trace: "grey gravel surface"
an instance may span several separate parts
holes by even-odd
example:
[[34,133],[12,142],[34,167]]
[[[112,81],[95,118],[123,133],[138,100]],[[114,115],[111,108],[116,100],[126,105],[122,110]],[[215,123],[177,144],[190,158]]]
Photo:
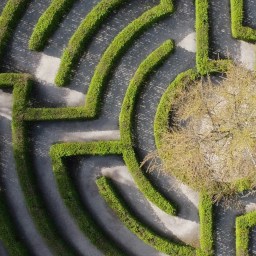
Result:
[[8,256],[8,253],[2,241],[0,241],[0,255],[3,256]]
[[125,227],[123,225],[117,218],[109,208],[105,201],[99,196],[98,189],[95,183],[95,179],[100,176],[100,168],[102,167],[109,166],[109,163],[113,164],[117,161],[116,157],[88,157],[85,162],[83,160],[77,168],[78,172],[75,176],[76,182],[81,195],[81,199],[82,199],[84,203],[89,209],[93,215],[96,220],[100,223],[102,229],[117,243],[130,255],[142,256],[146,255],[155,256],[163,256],[166,254],[159,253],[151,247],[145,244],[141,241]]
[[232,38],[231,35],[230,5],[228,1],[218,0],[213,1],[209,1],[210,5],[209,4],[210,24],[210,47],[211,51],[210,53],[210,57],[215,59],[222,58],[227,58],[229,57],[233,59],[238,59],[240,54],[239,50],[240,46],[239,41]]
[[[104,95],[103,106],[99,120],[94,121],[58,122],[44,122],[31,125],[29,136],[35,174],[39,182],[38,184],[47,206],[63,238],[79,253],[91,251],[91,255],[97,255],[101,254],[88,240],[82,233],[65,206],[59,194],[52,170],[51,162],[48,154],[50,145],[60,141],[71,141],[84,140],[82,135],[77,137],[77,133],[111,130],[118,130],[118,119],[124,95],[131,79],[142,60],[167,39],[173,39],[176,45],[185,37],[194,31],[195,10],[193,1],[181,0],[175,2],[176,10],[174,14],[155,24],[134,42],[117,64],[111,75]],[[78,175],[74,178],[84,204],[92,213],[105,231],[121,246],[131,255],[160,255],[152,248],[144,244],[122,225],[99,195],[95,183],[95,178],[100,175],[100,167],[108,167],[124,163],[119,157],[92,157],[73,164]],[[153,123],[157,106],[162,95],[170,83],[179,73],[195,66],[195,54],[178,47],[169,59],[147,80],[136,105],[136,115],[134,119],[134,134],[135,148],[141,161],[148,152],[155,149],[153,130]],[[131,0],[107,19],[93,38],[77,67],[69,88],[86,94],[95,68],[102,54],[114,37],[129,23],[145,11],[160,3],[156,0],[151,0],[146,2],[142,0]],[[52,255],[36,230],[26,208],[24,200],[15,169],[11,144],[11,129],[10,120],[0,117],[0,133],[3,141],[1,151],[5,153],[0,158],[2,182],[6,191],[8,200],[18,227],[33,255]],[[32,0],[26,13],[21,20],[15,32],[14,38],[9,45],[5,55],[0,64],[0,72],[26,72],[35,74],[42,53],[28,51],[28,41],[34,26],[51,1],[47,0],[41,1]],[[240,42],[231,38],[229,0],[210,1],[210,18],[211,58],[225,57],[229,56],[237,60],[240,56]],[[99,0],[86,1],[78,0],[50,40],[43,53],[52,56],[60,58],[64,48],[80,23],[86,15]],[[245,213],[234,208],[227,210],[221,205],[215,207],[215,234],[216,242],[215,255],[235,256],[235,239],[234,226],[235,216]],[[179,208],[179,217],[198,222],[198,210],[185,195],[172,188],[172,179],[164,174],[153,173],[148,175],[169,199],[176,202]],[[51,84],[45,84],[37,80],[31,94],[31,106],[50,107],[64,106],[66,91]],[[140,193],[126,187],[122,187],[123,194],[130,193],[136,194],[136,200],[141,202],[141,212],[144,208],[148,213],[146,221],[154,226],[153,221],[154,213],[150,211],[146,202]],[[255,1],[251,0],[245,2],[245,24],[256,27]],[[256,232],[254,228],[252,232],[251,249],[252,254],[256,251]],[[256,201],[254,196],[246,198],[239,196],[237,200],[245,204]],[[161,233],[169,233],[160,225],[154,228]],[[0,0],[1,11],[7,0]],[[66,226],[70,227],[66,233]]]
[[244,14],[245,18],[244,21],[244,25],[248,26],[254,29],[256,29],[256,18],[255,5],[255,1],[253,0],[246,0],[248,1],[244,1]]
[[33,255],[44,256],[52,255],[36,229],[30,216],[26,206],[22,191],[19,184],[18,177],[16,171],[14,158],[12,149],[11,140],[11,121],[5,118],[0,117],[0,131],[1,153],[0,157],[1,163],[1,183],[6,195],[7,200],[11,211],[13,220],[14,220],[21,235]]
[[[233,201],[227,205],[223,201],[219,205],[215,205],[215,210],[214,208],[215,216],[214,222],[215,224],[215,228],[216,250],[216,255],[235,255],[235,217],[241,215],[245,214],[245,206],[250,203],[256,203],[256,199],[255,194],[249,195],[243,194],[239,194],[231,199]],[[252,246],[251,252],[255,250]]]
[[7,0],[1,0],[0,5],[0,11],[1,13],[3,9],[6,4]]

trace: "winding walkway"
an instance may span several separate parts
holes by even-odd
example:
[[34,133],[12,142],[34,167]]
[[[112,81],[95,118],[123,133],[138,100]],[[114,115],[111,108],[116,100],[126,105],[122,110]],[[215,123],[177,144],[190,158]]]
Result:
[[[136,106],[133,131],[134,147],[141,162],[148,152],[155,150],[153,127],[156,110],[163,93],[178,74],[196,66],[194,40],[195,7],[193,1],[181,0],[175,3],[176,12],[155,24],[140,36],[115,64],[108,79],[108,86],[104,93],[103,105],[99,118],[95,120],[36,122],[30,124],[28,138],[30,149],[30,157],[40,193],[62,240],[72,247],[75,255],[88,255],[99,256],[104,254],[90,241],[68,208],[58,189],[59,187],[49,154],[51,145],[59,142],[120,141],[119,116],[122,104],[128,85],[139,65],[151,52],[168,39],[173,39],[176,45],[175,51],[156,72],[151,75],[141,92]],[[146,244],[124,226],[100,195],[95,182],[100,175],[108,176],[113,180],[122,196],[140,219],[162,236],[174,241],[186,243],[199,248],[198,194],[179,182],[173,177],[157,173],[148,174],[149,178],[170,201],[178,203],[178,216],[169,216],[150,202],[140,193],[120,156],[86,156],[67,159],[67,169],[78,193],[84,210],[93,217],[108,239],[128,255],[164,256],[152,247]],[[72,9],[66,16],[42,53],[28,51],[28,41],[36,22],[49,5],[50,0],[32,1],[20,22],[14,36],[0,64],[0,72],[27,72],[36,76],[36,81],[31,93],[30,103],[32,107],[50,107],[83,106],[90,81],[94,76],[94,71],[103,54],[113,40],[128,24],[146,11],[159,4],[159,0],[142,1],[134,0],[129,1],[104,22],[88,46],[80,61],[68,88],[56,88],[53,81],[64,48],[80,23],[89,12],[99,1],[76,1]],[[30,251],[34,255],[53,255],[36,228],[27,208],[17,176],[12,147],[11,120],[12,97],[11,92],[0,90],[0,132],[1,156],[0,160],[2,184],[18,230]],[[238,61],[244,60],[243,55],[246,49],[252,50],[252,44],[245,44],[232,38],[230,29],[229,0],[210,1],[210,19],[211,31],[210,58],[216,58],[229,56]],[[215,255],[235,256],[235,217],[245,212],[233,208],[226,211],[221,204],[214,206],[214,234],[216,239]],[[247,1],[248,23],[253,27],[255,14],[252,10],[252,1]],[[237,200],[241,202],[244,208],[250,203],[256,203],[255,196],[245,197],[239,195]],[[50,64],[49,69],[53,68],[51,77],[41,73]],[[0,243],[0,255],[6,255],[4,247]],[[42,60],[46,55],[46,65],[42,65]],[[3,8],[5,1],[1,1],[0,10]],[[253,244],[251,251],[256,250]],[[255,240],[254,232],[251,238]],[[185,46],[189,43],[190,47]]]

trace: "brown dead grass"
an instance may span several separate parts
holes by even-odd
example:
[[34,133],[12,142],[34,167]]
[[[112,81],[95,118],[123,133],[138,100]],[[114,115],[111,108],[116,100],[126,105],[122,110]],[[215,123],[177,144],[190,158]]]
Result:
[[[163,134],[161,146],[157,152],[152,153],[147,156],[144,162],[151,161],[149,169],[151,170],[160,168],[164,171],[173,175],[180,180],[198,191],[206,190],[210,193],[216,196],[217,200],[221,198],[223,194],[231,194],[235,192],[236,188],[235,184],[242,179],[248,180],[252,189],[255,185],[256,171],[256,78],[255,73],[247,70],[239,66],[232,65],[223,78],[218,81],[213,82],[213,78],[204,78],[189,85],[184,89],[179,91],[173,105],[172,114],[172,125],[169,132]],[[161,167],[155,159],[161,158],[162,162]]]

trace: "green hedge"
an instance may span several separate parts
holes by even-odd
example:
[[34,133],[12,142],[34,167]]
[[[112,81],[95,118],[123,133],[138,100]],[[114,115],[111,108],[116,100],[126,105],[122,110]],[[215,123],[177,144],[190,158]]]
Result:
[[56,144],[51,147],[50,154],[52,160],[54,175],[58,184],[58,188],[65,203],[69,210],[79,227],[86,235],[97,248],[101,249],[104,253],[104,255],[111,256],[120,256],[125,254],[119,250],[109,238],[106,234],[104,234],[100,226],[98,226],[93,217],[83,205],[76,189],[68,174],[69,170],[65,167],[65,159],[70,156],[89,155],[121,154],[120,149],[120,143],[115,141],[111,142],[74,143]]
[[18,23],[21,16],[24,12],[25,11],[27,6],[30,2],[30,0],[9,0],[4,8],[0,17],[0,58],[3,53],[8,42],[12,34],[14,29]]
[[87,115],[86,107],[63,107],[61,108],[27,108],[24,114],[24,119],[27,121],[42,121],[61,120],[81,120],[94,118]]
[[[14,223],[11,218],[7,205],[7,204],[3,190],[0,194],[0,238],[4,244],[7,248],[9,255],[14,256],[28,255],[27,249],[21,240],[19,240]],[[0,58],[5,49],[8,42],[12,35],[14,29],[18,22],[20,17],[25,10],[27,5],[31,1],[27,0],[21,0],[19,1],[9,0],[4,8],[2,13],[0,17]],[[0,88],[8,87],[12,87],[17,81],[18,76],[8,75],[0,75]]]
[[0,87],[13,87],[13,98],[12,123],[12,141],[16,167],[19,179],[25,198],[27,206],[37,228],[51,249],[58,255],[74,255],[71,250],[64,241],[59,239],[59,235],[54,224],[48,214],[41,198],[38,194],[34,172],[30,165],[31,161],[28,151],[27,134],[27,127],[24,121],[24,112],[27,107],[31,85],[31,77],[28,75],[24,75],[8,73],[9,74],[0,74]]
[[[58,238],[53,232],[52,227],[49,222],[48,216],[44,215],[44,208],[37,196],[32,171],[28,165],[29,161],[27,151],[27,145],[25,139],[26,128],[23,119],[23,113],[26,106],[30,84],[23,85],[22,82],[26,82],[29,77],[13,74],[0,74],[0,86],[4,86],[7,87],[15,83],[14,92],[14,103],[13,116],[14,120],[12,124],[13,128],[13,144],[16,163],[21,184],[31,214],[34,218],[35,223],[40,231],[44,236],[51,247],[56,253],[56,255],[73,255],[65,247],[65,250],[60,246]],[[88,153],[93,154],[99,154],[103,155],[110,154],[120,154],[124,148],[120,146],[120,142],[114,142],[86,143],[87,144],[79,143],[72,143],[53,145],[50,152],[53,162],[53,166],[59,186],[60,191],[71,212],[76,219],[81,229],[86,232],[88,236],[100,249],[105,250],[106,255],[125,255],[112,245],[108,243],[102,234],[101,230],[95,224],[91,216],[80,207],[75,201],[78,200],[78,196],[71,184],[68,177],[64,175],[65,166],[62,163],[62,157],[77,155],[84,155]]]
[[31,121],[37,121],[42,120],[46,121],[54,119],[54,120],[89,119],[96,118],[100,111],[101,102],[101,98],[106,85],[106,81],[110,74],[115,63],[128,47],[130,43],[151,25],[163,17],[173,12],[173,5],[171,0],[162,0],[159,5],[149,10],[128,25],[125,29],[120,32],[112,42],[103,55],[101,60],[96,69],[87,94],[85,107],[50,108],[28,108],[25,115],[25,119]]
[[109,207],[113,209],[117,216],[126,227],[132,232],[140,239],[147,244],[153,247],[157,250],[167,254],[168,255],[179,255],[184,256],[195,255],[195,251],[192,247],[183,245],[173,242],[166,238],[160,236],[149,227],[142,222],[138,220],[132,211],[127,205],[127,203],[118,192],[114,184],[111,180],[105,177],[102,177],[97,180],[97,184],[99,189],[99,191],[102,196],[106,201],[108,203]]
[[132,137],[132,123],[135,112],[135,105],[145,81],[153,70],[163,63],[166,58],[172,53],[174,49],[174,45],[171,40],[167,40],[158,48],[151,53],[139,66],[135,74],[131,80],[127,89],[122,105],[121,112],[119,117],[120,129],[121,136],[124,143],[131,145],[133,144]]
[[96,68],[95,72],[90,85],[88,92],[86,96],[86,105],[89,116],[96,116],[100,108],[101,104],[101,99],[104,88],[111,71],[115,64],[132,42],[146,29],[151,25],[156,22],[160,19],[169,14],[173,12],[173,6],[171,2],[161,1],[159,5],[147,11],[138,18],[132,22],[124,29],[117,35],[105,52]]
[[49,38],[53,33],[59,25],[59,24],[62,20],[65,14],[69,12],[71,10],[72,6],[76,0],[52,0],[51,4],[39,19],[35,27],[34,28],[33,32],[29,41],[29,49],[31,50],[42,51],[45,46]]
[[[0,194],[0,238],[3,242],[7,249],[9,254],[14,256],[19,255],[26,255],[28,254],[27,249],[21,241],[21,240],[14,238],[19,236],[18,235],[16,231],[16,227],[15,227],[8,209],[6,199],[5,201],[5,196],[4,191],[1,191]],[[7,88],[11,87],[12,88],[15,84],[20,83],[21,85],[23,81],[27,81],[21,76],[20,76],[12,74],[0,74],[0,88]]]
[[[164,60],[173,50],[173,44],[171,40],[168,40],[158,49],[151,54],[149,56],[140,66],[130,84],[127,94],[126,94],[120,116],[120,126],[122,142],[127,145],[127,149],[123,152],[123,156],[126,163],[134,177],[139,187],[146,196],[153,202],[165,211],[171,214],[174,214],[175,210],[171,203],[153,187],[151,183],[147,180],[139,166],[136,156],[132,147],[131,148],[132,142],[131,138],[132,134],[132,116],[134,113],[134,105],[138,92],[137,87],[140,88],[146,78],[154,68],[161,64]],[[49,109],[39,108],[41,109],[28,109],[25,116],[26,120],[53,120],[66,118],[67,119],[77,119],[90,118],[92,112],[86,110],[91,108],[83,108],[71,108]],[[132,102],[133,105],[128,112],[127,106]],[[129,130],[125,125],[128,123]],[[94,95],[90,97],[95,98]]]
[[[121,141],[98,141],[94,142],[71,142],[55,144],[51,146],[50,152],[50,156],[55,160],[55,167],[58,171],[59,170],[63,164],[55,159],[59,159],[66,157],[76,156],[91,155],[103,155],[101,156],[113,154],[121,155],[124,148],[126,148],[119,142]],[[57,161],[61,165],[59,166],[56,165]]]
[[111,12],[115,9],[121,6],[126,0],[103,0],[98,3],[86,17],[76,31],[70,40],[67,47],[64,51],[61,61],[60,67],[57,74],[55,81],[56,85],[62,86],[66,85],[70,81],[72,71],[75,67],[78,62],[80,57],[84,52],[89,42],[102,23]]
[[20,240],[20,237],[18,238],[16,230],[16,227],[10,215],[5,198],[4,197],[4,193],[0,191],[0,240],[2,241],[8,252],[8,255],[13,256],[23,256],[28,255],[28,252],[23,243],[24,242]]
[[161,99],[156,112],[154,123],[154,133],[156,146],[158,149],[161,145],[161,135],[169,130],[169,115],[172,105],[173,101],[171,100],[175,97],[177,89],[176,88],[180,87],[182,88],[186,86],[189,81],[192,81],[196,79],[199,75],[195,70],[191,69],[189,70],[184,72],[178,75],[175,79],[170,85],[164,93]]
[[200,244],[201,248],[198,250],[197,255],[200,256],[209,256],[214,255],[214,245],[213,224],[213,205],[212,198],[206,193],[208,192],[201,192],[200,197],[199,207],[200,227]]
[[134,178],[137,185],[147,198],[168,213],[173,214],[175,213],[175,207],[162,195],[158,191],[153,185],[147,178],[140,167],[133,148],[130,146],[134,144],[133,139],[132,131],[133,125],[133,120],[135,112],[135,106],[137,99],[146,79],[148,78],[149,74],[167,58],[172,52],[174,48],[173,42],[170,40],[168,40],[155,50],[141,63],[136,72],[129,85],[124,98],[119,119],[119,123],[122,143],[131,147],[124,151],[123,155],[125,162]]
[[232,36],[237,39],[251,42],[255,42],[256,38],[256,29],[253,29],[247,26],[243,26],[244,14],[244,0],[230,0],[231,12],[231,22]]
[[196,25],[195,23],[196,31],[196,49],[197,47],[196,56],[196,64],[198,72],[202,75],[208,74],[210,72],[216,72],[225,71],[229,62],[228,60],[210,60],[209,57],[209,0],[195,0],[196,6]]
[[[72,143],[53,145],[50,152],[53,163],[53,167],[59,187],[61,193],[66,204],[76,220],[79,226],[95,244],[98,248],[103,250],[108,255],[125,255],[117,248],[115,248],[113,244],[107,242],[107,238],[103,236],[102,231],[97,227],[89,213],[85,211],[81,207],[82,204],[77,202],[79,198],[68,177],[64,175],[65,171],[65,167],[62,163],[62,157],[84,155],[88,152],[91,154],[98,154],[105,155],[113,152],[113,154],[121,154],[123,147],[120,146],[120,142],[114,142],[105,143],[105,142],[87,144],[79,143]],[[27,200],[29,209],[33,217],[35,216],[34,212],[37,212],[37,216],[35,220],[38,228],[47,240],[51,247],[56,251],[56,255],[75,255],[69,252],[67,248],[61,248],[59,242],[58,238],[54,236],[49,228],[50,226],[47,219],[43,215],[43,209],[45,209],[43,205],[39,206],[39,202],[35,201],[37,196],[34,191],[32,191],[34,183],[27,182],[33,177],[26,177],[24,172],[28,171],[30,172],[28,165],[29,161],[27,153],[27,146],[25,142],[26,134],[26,129],[25,124],[23,121],[26,106],[28,90],[22,90],[20,94],[14,94],[14,100],[17,104],[14,112],[14,120],[18,121],[13,123],[13,133],[16,162],[19,167],[18,169],[20,180],[23,186],[23,190]],[[17,88],[18,93],[22,88]],[[51,119],[55,119],[53,115]],[[32,176],[31,172],[28,176]],[[30,196],[26,196],[29,192]],[[37,209],[41,209],[40,213]]]
[[[201,75],[194,70],[190,69],[178,75],[174,81],[172,82],[163,95],[158,106],[154,122],[154,128],[155,142],[158,149],[161,145],[161,135],[168,131],[169,127],[169,123],[168,123],[170,110],[178,89],[183,88],[191,81],[193,81]],[[199,207],[200,225],[200,239],[201,249],[197,250],[197,256],[209,256],[213,254],[213,229],[212,202],[211,198],[205,192],[201,192],[200,199]]]
[[245,214],[247,215],[240,216],[236,218],[236,255],[239,256],[249,256],[249,248],[250,230],[251,228],[256,226],[256,211]]

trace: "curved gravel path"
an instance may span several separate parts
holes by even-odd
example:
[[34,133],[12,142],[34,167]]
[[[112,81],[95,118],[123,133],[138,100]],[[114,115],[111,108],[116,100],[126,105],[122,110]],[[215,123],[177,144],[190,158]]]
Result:
[[3,256],[8,256],[8,253],[1,240],[0,243],[0,255]]
[[[176,46],[175,51],[167,60],[147,81],[136,105],[136,114],[134,120],[134,133],[135,149],[141,161],[148,152],[155,150],[153,126],[156,109],[162,94],[178,74],[195,66],[195,7],[193,1],[181,0],[175,2],[175,10],[174,14],[155,24],[138,38],[122,57],[111,74],[104,96],[104,104],[99,119],[91,121],[69,121],[32,123],[29,129],[30,154],[39,189],[50,213],[63,239],[74,248],[78,255],[103,255],[85,236],[75,222],[60,196],[52,169],[52,164],[49,155],[50,146],[54,143],[71,141],[73,142],[103,140],[120,140],[118,118],[125,93],[131,79],[140,63],[157,47],[166,39],[174,39]],[[57,88],[53,83],[54,74],[59,62],[63,49],[81,21],[100,0],[78,0],[71,11],[67,15],[57,31],[50,39],[48,45],[42,53],[28,51],[28,40],[37,21],[49,4],[50,0],[32,1],[20,22],[0,64],[0,72],[27,72],[35,75],[37,79],[31,93],[31,107],[84,106],[85,95],[95,68],[102,54],[113,39],[125,26],[145,11],[158,4],[160,0],[132,0],[128,2],[104,22],[88,47],[77,68],[75,75],[68,88]],[[138,216],[160,234],[172,239],[185,242],[197,247],[199,242],[198,194],[177,181],[172,177],[157,173],[152,173],[148,175],[167,197],[178,204],[178,213],[176,217],[166,215],[144,198],[135,185],[121,158],[117,156],[89,157],[78,160],[74,158],[68,168],[74,168],[76,174],[73,178],[84,205],[95,218],[105,232],[122,248],[130,255],[163,255],[141,241],[120,222],[99,194],[94,180],[102,174],[111,177],[116,183],[121,193]],[[0,160],[2,183],[19,232],[33,255],[52,255],[36,229],[26,207],[23,194],[20,187],[15,167],[11,143],[11,114],[12,100],[11,91],[0,91],[0,131],[1,153]],[[249,68],[255,67],[254,45],[232,39],[230,29],[229,0],[210,0],[210,58],[228,57],[240,61]],[[243,209],[225,209],[222,203],[214,206],[214,219],[215,255],[235,256],[235,216],[245,213],[246,205],[256,202],[255,196],[244,197],[239,194],[235,200],[243,204]],[[247,25],[256,27],[254,7],[254,0],[248,0],[245,5]],[[255,227],[252,232],[251,253],[256,251]],[[52,72],[52,77],[44,74],[47,65]],[[7,255],[3,246],[0,243],[0,255]],[[7,0],[0,2],[1,11]],[[42,61],[46,55],[46,64],[44,68]]]
[[195,221],[188,220],[175,216],[168,215],[152,203],[146,199],[136,186],[134,180],[128,170],[126,166],[114,165],[115,160],[110,162],[113,167],[109,167],[101,168],[102,175],[109,177],[113,180],[117,187],[120,192],[126,201],[127,205],[131,208],[138,218],[162,235],[166,237],[180,241],[195,247],[199,247],[199,223]]
[[85,161],[81,161],[77,168],[78,173],[75,176],[75,180],[78,188],[80,192],[83,203],[87,206],[104,231],[109,234],[114,241],[120,245],[126,251],[128,255],[145,256],[143,255],[158,256],[163,256],[166,254],[159,253],[153,248],[147,245],[141,241],[132,233],[119,221],[99,194],[97,186],[95,182],[96,178],[100,175],[101,171],[100,167],[105,165],[115,160],[108,157],[90,157]]
[[[10,116],[6,117],[6,112],[8,115],[11,110],[10,106],[12,105],[12,98],[7,96],[5,99],[5,104],[6,108],[4,112],[1,108],[0,117],[0,138],[1,152],[0,156],[1,170],[1,183],[5,192],[12,216],[19,231],[22,235],[23,238],[33,255],[44,256],[52,255],[36,229],[30,216],[26,206],[22,191],[19,184],[18,179],[19,181],[16,171],[14,158],[13,154],[11,141],[12,141],[11,127],[11,123]],[[0,94],[2,97],[3,92]]]

